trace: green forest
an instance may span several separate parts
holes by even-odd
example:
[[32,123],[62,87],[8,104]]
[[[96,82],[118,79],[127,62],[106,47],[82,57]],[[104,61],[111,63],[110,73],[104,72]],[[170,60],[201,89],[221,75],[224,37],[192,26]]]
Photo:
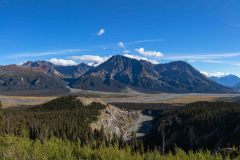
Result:
[[[136,138],[133,132],[131,140],[126,141],[114,134],[112,135],[105,133],[103,127],[99,130],[92,130],[89,125],[91,122],[96,121],[101,111],[105,106],[100,103],[94,102],[86,106],[79,101],[76,96],[69,96],[61,97],[41,105],[24,107],[9,108],[0,110],[0,159],[6,160],[10,160],[14,159],[19,160],[43,160],[47,159],[52,160],[58,159],[75,160],[83,159],[104,160],[128,160],[153,160],[157,159],[162,160],[169,159],[200,159],[234,159],[240,158],[238,146],[239,146],[239,133],[238,126],[240,118],[239,110],[239,103],[221,102],[200,102],[189,104],[185,106],[161,110],[157,111],[153,122],[154,126],[149,134],[142,139]],[[191,132],[194,136],[189,136]]]
[[191,150],[208,149],[215,152],[220,150],[223,148],[231,148],[234,146],[240,146],[240,130],[239,126],[240,122],[240,103],[236,102],[195,102],[197,103],[192,103],[185,106],[162,110],[154,121],[154,126],[152,130],[146,137],[145,142],[154,146],[158,146],[164,150],[172,150],[176,145],[181,148],[185,150]]
[[68,140],[63,140],[56,138],[47,139],[43,145],[39,140],[33,141],[28,138],[24,137],[8,136],[0,136],[0,159],[3,160],[77,160],[81,159],[88,160],[183,160],[187,159],[190,160],[221,160],[224,158],[227,160],[231,158],[227,157],[224,157],[220,154],[212,154],[208,151],[188,152],[188,153],[180,149],[176,149],[176,153],[161,154],[158,150],[152,151],[147,151],[143,153],[137,152],[133,152],[129,146],[123,149],[119,149],[116,145],[106,146],[105,147],[93,148],[88,145],[82,145],[77,142],[74,143]]

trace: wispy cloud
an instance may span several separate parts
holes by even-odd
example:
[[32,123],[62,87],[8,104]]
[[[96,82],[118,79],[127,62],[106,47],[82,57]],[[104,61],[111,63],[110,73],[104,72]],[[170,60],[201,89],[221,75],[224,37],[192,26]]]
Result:
[[215,60],[225,58],[227,58],[240,57],[240,53],[236,52],[238,53],[229,53],[213,54],[196,54],[192,53],[191,55],[179,55],[169,56],[165,56],[165,59],[170,60],[213,60],[213,59]]
[[9,58],[15,58],[30,57],[39,57],[51,55],[61,55],[66,54],[75,53],[83,51],[88,51],[84,49],[63,49],[61,50],[48,51],[36,52],[32,52],[18,53],[10,54],[6,57]]
[[105,29],[104,28],[100,29],[97,33],[97,36],[101,36],[105,33]]
[[131,41],[126,43],[127,45],[136,44],[146,43],[153,42],[162,42],[167,40],[163,39],[143,39],[145,40],[141,40]]
[[77,63],[75,61],[71,60],[61,59],[53,58],[48,61],[56,65],[69,66],[77,65]]
[[224,61],[214,60],[206,60],[202,62],[210,63],[221,64],[226,63]]
[[236,62],[232,63],[232,64],[236,66],[240,66],[240,62]]
[[161,42],[166,40],[162,39],[149,39],[147,40],[142,40],[130,41],[126,42],[122,41],[114,43],[107,44],[93,45],[87,46],[85,47],[92,48],[108,49],[124,48],[128,48],[130,45],[139,44],[145,43],[156,42]]
[[125,46],[123,42],[118,42],[118,47],[120,48],[124,48]]

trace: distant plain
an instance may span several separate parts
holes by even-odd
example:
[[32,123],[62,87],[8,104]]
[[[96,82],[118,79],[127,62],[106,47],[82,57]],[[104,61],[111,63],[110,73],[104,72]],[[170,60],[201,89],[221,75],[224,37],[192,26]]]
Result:
[[[88,97],[101,99],[107,103],[132,103],[155,104],[185,104],[194,102],[199,101],[237,101],[239,96],[240,98],[240,94],[217,94],[205,93],[207,94],[201,93],[180,94],[166,93],[161,93],[151,94],[138,92],[131,90],[127,90],[123,92],[118,93],[112,92],[87,91],[85,91],[77,89],[71,89],[71,94],[73,94],[82,97]],[[40,104],[56,98],[56,96],[10,96],[0,95],[0,100],[3,104],[3,108],[12,107],[21,107]]]

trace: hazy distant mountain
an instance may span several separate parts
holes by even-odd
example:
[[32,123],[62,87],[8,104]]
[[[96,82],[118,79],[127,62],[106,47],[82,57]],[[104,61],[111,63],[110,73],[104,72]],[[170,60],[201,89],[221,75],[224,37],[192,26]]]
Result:
[[230,74],[228,75],[217,77],[215,76],[209,77],[210,79],[218,83],[228,87],[233,87],[233,89],[236,84],[240,82],[240,78],[237,76]]
[[72,86],[78,88],[91,90],[110,91],[119,91],[128,87],[141,90],[148,91],[178,92],[231,92],[232,90],[228,88],[218,84],[213,81],[209,79],[191,66],[185,62],[180,61],[164,64],[154,65],[149,62],[141,60],[139,61],[135,59],[128,58],[120,55],[117,55],[112,57],[108,60],[90,71],[87,72],[80,77]]
[[237,89],[235,90],[240,90],[240,82],[239,82],[235,84],[232,88]]
[[81,76],[83,74],[89,70],[93,68],[92,67],[87,65],[83,63],[82,63],[78,65],[69,66],[65,66],[55,65],[49,62],[45,61],[35,61],[37,62],[28,61],[21,66],[29,68],[36,70],[39,70],[44,72],[49,75],[54,76],[56,76],[64,78],[77,78]]
[[58,78],[50,76],[46,74],[39,70],[34,70],[27,68],[14,65],[11,65],[7,66],[1,66],[0,69],[0,91],[1,93],[10,92],[17,93],[17,92],[38,91],[44,91],[57,93],[58,92],[66,92],[67,90],[64,81]]

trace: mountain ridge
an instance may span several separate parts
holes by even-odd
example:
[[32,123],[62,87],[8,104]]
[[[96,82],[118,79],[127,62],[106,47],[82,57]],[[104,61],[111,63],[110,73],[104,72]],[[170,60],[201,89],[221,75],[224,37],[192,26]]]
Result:
[[189,64],[183,61],[177,61],[164,64],[159,64],[155,65],[147,61],[141,60],[132,59],[121,55],[115,55],[103,63],[92,70],[87,72],[80,77],[78,79],[75,83],[71,84],[75,88],[79,88],[88,90],[111,91],[120,91],[127,87],[133,88],[138,90],[166,92],[187,93],[198,92],[202,93],[206,92],[211,93],[215,93],[232,92],[232,90],[228,88],[218,84],[203,75]]
[[94,68],[86,64],[82,63],[78,64],[79,65],[64,66],[60,65],[56,65],[50,62],[46,61],[38,61],[32,62],[34,61],[29,61],[21,65],[23,67],[30,68],[36,70],[41,70],[47,74],[52,76],[56,76],[64,78],[77,78],[83,74],[87,71]]
[[[48,89],[52,90],[63,89],[68,90],[69,86],[72,88],[77,88],[87,90],[110,92],[120,92],[125,90],[128,88],[141,92],[156,93],[162,92],[175,93],[231,93],[235,92],[234,90],[216,83],[202,74],[196,69],[189,64],[183,61],[175,61],[163,64],[153,64],[144,60],[138,60],[119,55],[113,56],[103,63],[95,67],[89,66],[83,63],[72,66],[62,66],[53,64],[47,61],[34,61],[36,62],[29,61],[19,66],[15,65],[4,66],[0,67],[0,90],[8,91],[21,90],[31,91],[33,90],[38,91]],[[40,84],[35,84],[35,81]]]

